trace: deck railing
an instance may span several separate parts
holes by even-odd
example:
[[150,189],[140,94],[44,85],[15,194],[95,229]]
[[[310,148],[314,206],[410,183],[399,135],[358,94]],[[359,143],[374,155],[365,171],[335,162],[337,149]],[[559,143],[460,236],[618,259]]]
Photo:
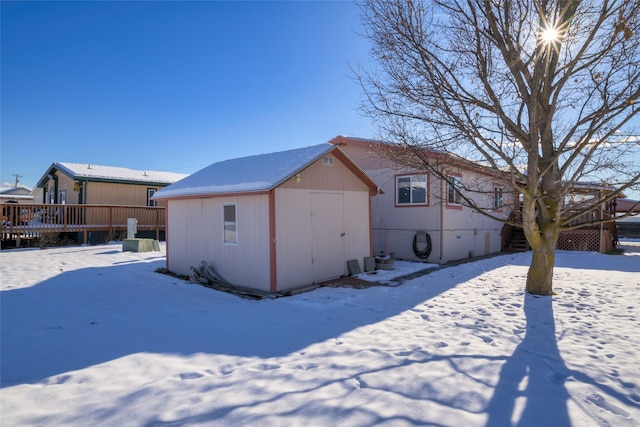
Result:
[[13,240],[30,237],[37,237],[44,233],[64,233],[75,232],[83,234],[83,242],[87,242],[88,233],[96,231],[105,232],[109,240],[127,230],[129,217],[137,219],[137,231],[153,231],[159,240],[160,232],[165,230],[165,213],[163,207],[108,205],[14,204],[8,203],[0,204],[2,215],[2,240]]
[[[575,227],[574,229],[566,230],[561,232],[558,240],[557,249],[568,250],[586,250],[599,251],[605,253],[612,250],[617,243],[618,239],[616,224],[613,220],[613,214],[606,209],[596,209],[577,216],[573,220],[566,224],[567,227]],[[523,233],[518,231],[522,226],[522,212],[514,209],[509,219],[509,223],[504,226],[502,232],[502,251],[513,251],[515,246],[520,250],[530,250]],[[564,213],[569,217],[580,212],[578,209],[573,210],[569,209]],[[611,222],[597,223],[602,220]],[[514,239],[520,240],[514,243]]]

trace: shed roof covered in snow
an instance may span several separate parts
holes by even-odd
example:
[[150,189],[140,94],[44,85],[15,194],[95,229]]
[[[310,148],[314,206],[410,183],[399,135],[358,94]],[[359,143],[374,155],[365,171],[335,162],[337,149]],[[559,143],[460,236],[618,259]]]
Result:
[[54,162],[39,181],[37,187],[45,185],[48,180],[48,175],[58,170],[73,179],[80,180],[110,182],[118,182],[136,184],[162,184],[167,185],[180,180],[189,175],[170,172],[147,170],[136,170],[122,167],[106,166],[83,163]]
[[[276,187],[315,161],[331,152],[339,152],[345,159],[349,159],[337,146],[327,143],[279,152],[256,155],[217,162],[155,193],[154,199],[162,199],[233,193],[257,192],[270,190]],[[358,173],[373,187],[378,187],[354,162],[349,160],[353,167],[357,168]]]

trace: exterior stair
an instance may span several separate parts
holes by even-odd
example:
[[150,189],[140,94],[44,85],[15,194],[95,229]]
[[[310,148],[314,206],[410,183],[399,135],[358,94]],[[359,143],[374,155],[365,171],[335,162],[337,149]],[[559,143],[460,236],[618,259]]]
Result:
[[514,227],[509,227],[509,229],[503,231],[503,233],[506,231],[508,235],[504,236],[505,237],[504,242],[502,249],[503,252],[524,252],[530,250],[529,246],[522,228]]

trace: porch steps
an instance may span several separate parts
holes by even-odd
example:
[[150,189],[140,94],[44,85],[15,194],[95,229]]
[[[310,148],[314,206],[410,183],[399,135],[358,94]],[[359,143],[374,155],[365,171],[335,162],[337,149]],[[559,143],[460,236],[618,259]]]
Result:
[[524,252],[530,249],[525,236],[524,231],[520,228],[515,228],[511,230],[511,234],[508,238],[503,248],[503,252]]

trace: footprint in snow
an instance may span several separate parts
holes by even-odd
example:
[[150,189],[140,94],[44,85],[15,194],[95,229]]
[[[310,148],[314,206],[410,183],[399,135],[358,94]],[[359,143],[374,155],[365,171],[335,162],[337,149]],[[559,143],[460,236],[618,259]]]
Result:
[[315,363],[308,363],[304,364],[301,364],[297,366],[297,369],[305,371],[317,368],[319,365]]
[[280,365],[277,364],[273,364],[266,363],[262,364],[257,365],[257,369],[264,371],[275,370],[280,368]]
[[66,383],[70,381],[72,377],[70,376],[72,375],[62,375],[54,378],[50,378],[46,380],[45,379],[45,384],[48,385],[61,385]]
[[593,393],[585,397],[586,401],[602,409],[610,412],[616,415],[621,416],[627,418],[629,417],[629,413],[622,409],[610,403],[602,396],[597,393]]
[[363,388],[368,388],[368,384],[359,377],[357,377],[354,379],[355,385],[355,387],[358,388],[362,389]]
[[231,374],[234,372],[234,368],[230,365],[223,365],[220,369],[219,371],[221,375],[226,376]]
[[570,375],[566,373],[558,372],[552,372],[552,373],[547,376],[547,377],[551,382],[555,384],[560,385],[566,382],[567,381],[571,381],[575,379]]
[[188,380],[200,378],[204,376],[204,375],[197,372],[185,372],[187,373],[183,373],[179,374],[180,379],[183,380]]
[[491,346],[495,346],[497,345],[493,338],[486,336],[480,336],[479,338],[481,339],[487,344]]

